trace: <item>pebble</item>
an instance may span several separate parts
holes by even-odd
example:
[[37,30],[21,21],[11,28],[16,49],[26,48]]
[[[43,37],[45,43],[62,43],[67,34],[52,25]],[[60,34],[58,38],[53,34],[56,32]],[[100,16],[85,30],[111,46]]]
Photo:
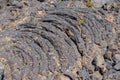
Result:
[[101,68],[106,67],[105,62],[105,61],[102,55],[98,55],[95,59],[95,65]]
[[110,51],[106,51],[108,52],[104,54],[104,58],[110,60],[112,59],[112,52]]
[[54,80],[70,80],[70,78],[62,74],[58,75],[57,75],[56,79],[55,77]]
[[120,62],[118,63],[113,67],[115,68],[113,69],[120,70]]
[[84,80],[91,80],[91,79],[88,72],[87,72],[85,68],[82,68],[84,69],[80,69],[77,73],[79,74],[77,75],[81,75],[83,79]]
[[103,78],[101,74],[100,75],[99,71],[95,71],[92,75],[92,79],[95,80],[102,80]]
[[116,61],[120,61],[120,54],[115,54],[114,57],[116,60]]
[[112,69],[113,68],[112,64],[113,66],[114,62],[110,60],[107,59],[105,60],[107,65],[106,68],[108,69]]

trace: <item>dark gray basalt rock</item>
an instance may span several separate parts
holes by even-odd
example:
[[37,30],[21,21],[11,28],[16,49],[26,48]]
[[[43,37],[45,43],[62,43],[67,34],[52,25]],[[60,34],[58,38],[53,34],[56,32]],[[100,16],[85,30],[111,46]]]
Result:
[[[34,10],[29,12],[31,14],[26,16],[32,17],[33,20],[30,22],[18,25],[12,26],[12,24],[10,28],[4,29],[0,32],[0,60],[4,65],[4,71],[3,75],[5,80],[79,80],[83,79],[92,80],[91,76],[95,71],[101,76],[94,77],[94,74],[92,77],[95,78],[101,77],[102,79],[101,75],[102,75],[104,79],[108,79],[109,73],[109,69],[105,66],[101,68],[102,64],[98,65],[94,63],[94,59],[99,55],[103,55],[107,54],[108,51],[113,52],[110,54],[118,53],[120,48],[119,47],[119,28],[120,26],[108,21],[105,19],[103,14],[98,10],[90,8],[76,8],[78,7],[70,8],[61,8],[59,7],[47,9],[45,14],[40,19],[35,22],[32,21],[38,17],[34,13],[36,8],[34,7],[30,7],[29,10]],[[91,69],[85,66],[88,64],[91,64],[92,68],[96,67],[94,68],[96,69]],[[116,75],[120,71],[116,71],[114,75]],[[114,62],[113,58],[110,58],[111,62],[113,61]],[[113,62],[111,66],[115,65]],[[103,61],[107,64],[105,60]],[[115,48],[112,46],[116,46]],[[117,77],[115,79],[119,77],[117,75]],[[90,72],[88,71],[93,70]],[[107,59],[106,56],[105,59]]]

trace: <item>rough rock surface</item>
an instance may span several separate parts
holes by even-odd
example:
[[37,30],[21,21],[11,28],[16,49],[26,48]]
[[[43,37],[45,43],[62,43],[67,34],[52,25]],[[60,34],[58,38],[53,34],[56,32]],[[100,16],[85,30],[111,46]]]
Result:
[[[120,59],[119,61],[120,50],[120,6],[118,2],[114,2],[115,5],[108,3],[99,8],[92,7],[88,7],[80,1],[69,1],[45,0],[47,1],[41,0],[29,0],[31,1],[23,0],[0,0],[0,80],[119,80],[120,74]],[[79,6],[78,4],[79,3],[83,6]]]

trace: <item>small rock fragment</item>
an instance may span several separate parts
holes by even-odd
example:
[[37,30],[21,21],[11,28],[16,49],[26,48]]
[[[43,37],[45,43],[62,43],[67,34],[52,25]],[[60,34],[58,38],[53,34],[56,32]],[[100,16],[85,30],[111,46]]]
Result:
[[102,80],[103,78],[101,74],[100,75],[99,71],[95,71],[92,75],[93,80]]
[[105,54],[104,53],[104,58],[110,60],[112,59],[112,53],[113,52],[109,51]]
[[113,67],[117,70],[120,70],[120,62],[118,63]]
[[82,69],[81,69],[77,72],[79,76],[82,76],[83,80],[91,80],[91,79],[88,72],[87,72],[85,68],[84,68]]
[[54,79],[55,80],[70,80],[70,78],[62,74],[57,75]]
[[113,68],[112,64],[113,66],[114,62],[110,60],[106,59],[105,62],[106,60],[106,68],[108,69],[112,69]]
[[115,54],[114,56],[116,60],[116,61],[120,61],[120,54]]
[[112,15],[107,15],[105,18],[106,20],[110,22],[114,22],[116,20],[114,16]]
[[102,55],[98,55],[95,59],[95,65],[101,68],[105,67],[106,66],[105,63],[104,59]]

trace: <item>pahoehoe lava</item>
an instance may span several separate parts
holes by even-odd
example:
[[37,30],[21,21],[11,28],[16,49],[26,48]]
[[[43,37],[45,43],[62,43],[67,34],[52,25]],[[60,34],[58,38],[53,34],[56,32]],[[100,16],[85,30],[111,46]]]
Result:
[[[3,78],[0,79],[3,80],[82,80],[80,79],[92,80],[92,78],[87,71],[87,69],[85,65],[93,62],[95,57],[100,54],[104,55],[107,51],[112,50],[117,51],[120,49],[118,48],[111,47],[115,45],[115,46],[119,47],[117,43],[119,39],[119,34],[117,30],[118,27],[110,22],[109,22],[103,18],[102,19],[102,14],[97,10],[89,8],[55,8],[47,11],[46,12],[47,14],[42,17],[43,18],[36,23],[38,24],[27,23],[12,27],[6,30],[3,30],[0,34],[0,60],[4,65],[4,71]],[[97,71],[100,71],[101,75],[104,75],[104,72],[100,70]],[[84,63],[84,58],[88,58],[87,59],[86,63]],[[99,65],[98,67],[100,67],[95,69],[102,69]],[[94,64],[91,65],[95,66]]]

